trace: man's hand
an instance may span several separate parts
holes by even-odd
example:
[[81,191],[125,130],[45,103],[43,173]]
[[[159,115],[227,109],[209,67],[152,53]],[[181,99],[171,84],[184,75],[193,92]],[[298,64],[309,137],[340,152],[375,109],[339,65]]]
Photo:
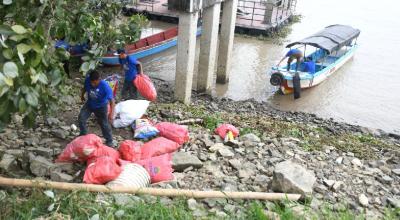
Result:
[[108,114],[108,119],[111,125],[113,122],[113,114],[111,111],[109,115]]
[[85,102],[85,97],[83,93],[81,96],[81,101],[84,102]]

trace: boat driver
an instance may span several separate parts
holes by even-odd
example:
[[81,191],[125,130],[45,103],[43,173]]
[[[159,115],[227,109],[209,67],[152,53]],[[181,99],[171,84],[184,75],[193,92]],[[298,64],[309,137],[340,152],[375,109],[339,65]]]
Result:
[[301,50],[297,49],[290,49],[287,53],[280,61],[277,66],[278,66],[287,58],[288,58],[287,67],[287,71],[291,70],[290,69],[291,64],[296,58],[296,71],[298,71],[298,69],[302,61],[303,57],[303,52]]

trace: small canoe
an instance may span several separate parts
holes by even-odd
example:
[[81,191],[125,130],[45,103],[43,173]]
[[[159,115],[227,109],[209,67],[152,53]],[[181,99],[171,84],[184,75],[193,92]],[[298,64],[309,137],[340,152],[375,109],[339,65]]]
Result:
[[[303,72],[304,67],[304,63],[300,64],[298,71],[296,71],[296,62],[292,63],[288,72],[287,69],[287,65],[284,66],[272,67],[270,81],[273,86],[279,86],[279,87],[283,94],[288,94],[295,93],[295,97],[300,95],[301,90],[313,87],[321,83],[325,80],[354,56],[355,51],[357,48],[357,39],[361,31],[345,25],[332,25],[327,27],[323,30],[315,34],[300,41],[294,42],[285,47],[290,48],[297,45],[300,48],[304,49],[305,58],[309,58],[315,62],[315,73]],[[310,48],[312,52],[307,54]]]
[[[168,49],[177,45],[178,27],[174,27],[166,30],[166,31],[155,34],[139,40],[132,44],[126,46],[125,49],[128,55],[132,55],[137,59],[143,58],[151,55],[156,54]],[[116,66],[120,65],[119,62],[119,57],[116,55],[114,55],[115,51],[111,51],[105,55],[101,59],[102,63],[108,66]],[[198,37],[201,33],[200,27],[197,31],[197,35]]]

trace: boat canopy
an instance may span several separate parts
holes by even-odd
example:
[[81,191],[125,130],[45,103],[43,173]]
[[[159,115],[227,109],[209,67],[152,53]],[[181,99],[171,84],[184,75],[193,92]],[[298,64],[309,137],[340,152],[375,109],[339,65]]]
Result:
[[294,42],[287,45],[286,47],[289,48],[295,45],[301,44],[306,45],[310,45],[325,50],[329,54],[333,51],[337,50],[344,46],[349,44],[352,40],[358,37],[361,31],[350,26],[344,25],[335,24],[337,25],[332,25],[328,26],[323,30],[315,34],[300,41]]

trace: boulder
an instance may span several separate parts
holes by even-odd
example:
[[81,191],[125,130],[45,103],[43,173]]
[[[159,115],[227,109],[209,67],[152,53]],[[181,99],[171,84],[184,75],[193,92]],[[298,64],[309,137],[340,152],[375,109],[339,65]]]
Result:
[[2,159],[0,161],[0,170],[2,170],[7,173],[13,172],[18,170],[18,166],[16,158],[12,155],[8,154],[4,154],[2,157]]
[[274,191],[288,193],[298,193],[304,195],[308,195],[312,193],[313,187],[316,180],[315,174],[311,171],[310,171],[299,165],[288,160],[280,163],[275,166],[274,174],[273,175],[272,188]]
[[234,157],[235,154],[230,150],[227,148],[222,148],[218,150],[218,153],[223,157],[231,158]]
[[63,182],[71,182],[73,181],[73,177],[70,175],[60,172],[56,171],[57,172],[51,172],[51,179],[52,181]]
[[186,168],[191,167],[196,168],[200,168],[204,165],[203,164],[197,157],[186,152],[178,152],[173,154],[172,165],[174,170],[179,172],[184,171]]
[[240,139],[242,142],[246,142],[246,141],[250,142],[257,143],[261,142],[261,139],[257,136],[254,134],[250,133],[245,135],[244,135],[240,137]]
[[31,158],[30,165],[30,169],[33,174],[40,177],[47,176],[51,175],[50,174],[51,169],[55,166],[54,164],[45,158],[41,156],[39,156]]

